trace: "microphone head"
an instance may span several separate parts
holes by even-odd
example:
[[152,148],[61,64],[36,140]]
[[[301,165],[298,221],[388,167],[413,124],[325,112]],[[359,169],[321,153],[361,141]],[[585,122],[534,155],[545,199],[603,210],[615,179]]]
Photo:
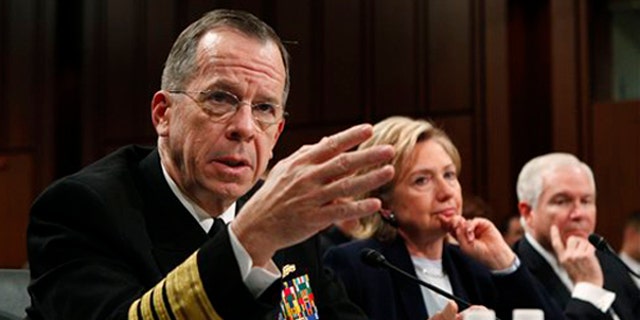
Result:
[[360,251],[360,256],[362,261],[366,264],[373,267],[381,267],[387,262],[385,257],[379,252],[373,249],[369,248],[365,248]]
[[603,237],[595,233],[591,233],[588,237],[589,242],[597,249],[602,251],[606,251],[607,247],[607,244]]

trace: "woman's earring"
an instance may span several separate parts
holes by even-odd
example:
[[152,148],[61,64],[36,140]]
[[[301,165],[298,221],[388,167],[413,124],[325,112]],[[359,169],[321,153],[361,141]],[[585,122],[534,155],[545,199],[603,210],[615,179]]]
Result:
[[385,209],[381,209],[379,212],[380,215],[383,220],[383,221],[396,228],[398,227],[398,222],[393,211]]

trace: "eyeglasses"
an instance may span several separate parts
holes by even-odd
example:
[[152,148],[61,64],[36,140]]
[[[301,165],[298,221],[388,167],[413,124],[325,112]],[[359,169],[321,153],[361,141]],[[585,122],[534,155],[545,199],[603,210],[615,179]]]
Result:
[[[242,101],[235,95],[226,91],[220,90],[190,91],[180,90],[168,90],[168,92],[175,94],[184,94],[190,98],[202,109],[208,114],[211,119],[217,122],[222,122],[226,121],[232,117],[242,105],[246,104],[251,106],[252,117],[256,120],[263,130],[270,126],[278,123],[288,116],[288,114],[281,105],[263,102],[252,104]],[[189,94],[198,94],[197,99]]]

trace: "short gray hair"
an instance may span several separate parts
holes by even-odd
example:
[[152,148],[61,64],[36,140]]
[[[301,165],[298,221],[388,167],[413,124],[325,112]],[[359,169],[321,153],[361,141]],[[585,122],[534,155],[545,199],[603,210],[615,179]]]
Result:
[[524,165],[518,177],[516,189],[519,202],[523,202],[528,203],[533,209],[537,206],[539,198],[542,192],[544,178],[550,173],[560,167],[566,166],[582,168],[587,174],[595,190],[595,182],[593,173],[589,166],[570,153],[558,153],[551,153],[536,157],[532,159]]
[[250,13],[240,11],[224,9],[218,9],[207,13],[201,18],[190,25],[181,33],[174,43],[166,61],[162,76],[161,89],[166,90],[182,90],[197,70],[197,49],[202,36],[207,32],[219,27],[228,27],[265,42],[272,41],[277,45],[281,53],[285,70],[285,85],[282,100],[285,105],[290,86],[289,67],[290,56],[279,37],[270,26]]

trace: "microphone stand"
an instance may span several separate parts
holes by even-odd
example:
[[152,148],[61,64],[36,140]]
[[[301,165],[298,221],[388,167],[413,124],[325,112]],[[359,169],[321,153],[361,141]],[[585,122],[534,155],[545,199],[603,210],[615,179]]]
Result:
[[635,277],[640,279],[640,275],[631,269],[615,252],[602,236],[597,234],[593,233],[588,236],[589,242],[598,250],[610,255],[621,264],[625,268],[627,272]]
[[[367,264],[373,267],[378,267],[383,266],[433,291],[442,296],[455,301],[461,307],[464,309],[471,307],[471,303],[451,294],[436,286],[428,283],[410,274],[387,261],[385,257],[379,252],[370,248],[365,248],[360,252],[361,256],[361,259]],[[496,315],[494,320],[500,320]]]
[[428,283],[418,278],[417,278],[401,269],[392,264],[387,261],[381,262],[385,267],[389,268],[406,277],[412,280],[417,282],[423,286],[447,298],[455,301],[463,308],[467,308],[471,306],[471,303],[468,302],[445,291],[438,287]]

